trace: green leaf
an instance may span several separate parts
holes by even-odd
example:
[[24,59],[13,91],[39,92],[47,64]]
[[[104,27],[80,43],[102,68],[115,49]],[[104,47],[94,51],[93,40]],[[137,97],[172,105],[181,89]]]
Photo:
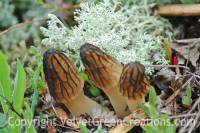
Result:
[[28,67],[24,70],[26,70],[27,74],[32,75],[34,75],[34,71],[32,70],[33,69]]
[[187,97],[191,98],[192,94],[192,88],[190,86],[186,89],[186,93]]
[[184,96],[182,101],[184,105],[190,106],[192,103],[192,99],[186,96]]
[[89,81],[88,75],[84,72],[80,72],[81,75],[84,80],[85,81]]
[[164,130],[164,133],[176,133],[176,125],[174,124],[169,125],[171,126],[166,126]]
[[142,127],[144,129],[145,133],[156,133],[160,132],[159,129],[151,124],[149,124]]
[[162,115],[161,117],[161,121],[162,119],[163,123],[160,128],[161,128],[162,131],[163,129],[163,133],[170,133],[168,132],[172,133],[175,133],[176,131],[176,125],[175,124],[171,124],[169,116],[165,114],[166,115]]
[[94,86],[90,81],[88,75],[83,71],[80,73],[82,77],[84,80],[85,81],[86,81],[91,85],[88,87],[90,92],[92,95],[92,96],[96,97],[100,95],[100,93],[101,93],[99,89]]
[[10,132],[15,133],[21,133],[21,128],[19,124],[15,124],[16,121],[21,119],[20,118],[15,112],[10,111],[9,113],[9,117],[13,119],[9,119],[11,120],[9,122],[13,125],[10,126],[12,131]]
[[149,94],[149,102],[152,106],[156,107],[156,106],[159,102],[159,100],[156,93],[155,89],[152,87],[151,88]]
[[36,47],[32,46],[31,46],[29,50],[29,53],[35,55],[38,53],[38,49]]
[[92,96],[96,97],[100,95],[101,93],[101,91],[97,88],[95,86],[91,85],[90,87],[89,85],[89,90],[92,95]]
[[16,110],[16,111],[20,112],[22,108],[23,105],[24,95],[26,88],[26,74],[22,65],[18,59],[17,62],[17,71],[15,79],[14,89],[13,94],[13,99],[14,107]]
[[107,131],[106,130],[99,127],[98,128],[95,132],[94,130],[94,133],[106,133]]
[[43,0],[37,0],[37,3],[43,5],[45,4]]
[[[0,94],[4,96],[7,100],[11,101],[11,87],[10,74],[10,70],[9,65],[8,65],[5,57],[1,51],[0,52]],[[7,112],[8,109],[7,104],[6,106],[3,102],[2,104],[2,98],[0,98],[1,100],[1,104],[3,108],[4,112]]]
[[194,4],[198,1],[194,0],[182,0],[180,1],[184,4]]
[[150,104],[146,103],[147,104],[139,104],[139,106],[145,113],[146,114],[150,117],[150,118],[155,119],[159,117],[159,113],[155,107]]
[[192,89],[189,85],[189,87],[187,87],[186,92],[186,96],[184,96],[182,101],[184,105],[189,106],[191,106],[192,102],[193,102],[191,96],[192,98]]
[[79,127],[82,133],[89,133],[89,129],[87,128],[85,123],[81,123],[80,122]]
[[150,124],[145,125],[142,127],[146,133],[154,133],[158,132],[167,133],[175,133],[176,129],[176,125],[175,124],[171,124],[169,116],[164,114],[165,115],[163,115],[156,119],[152,119],[152,122],[148,123]]
[[25,103],[25,107],[24,116],[27,122],[27,124],[25,128],[25,133],[36,133],[36,130],[33,124],[33,119],[32,121],[33,115],[33,113],[31,108],[30,108],[28,103],[26,101]]
[[43,80],[39,77],[38,81],[38,85],[37,85],[39,89],[39,90],[43,91],[44,89],[44,84]]
[[39,97],[37,88],[34,88],[34,94],[33,94],[31,108],[32,112],[35,112],[35,108],[38,103],[39,99]]

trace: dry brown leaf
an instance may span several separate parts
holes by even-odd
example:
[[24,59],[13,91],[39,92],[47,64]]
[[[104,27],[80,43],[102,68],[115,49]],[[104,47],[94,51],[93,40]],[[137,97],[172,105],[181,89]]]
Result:
[[171,70],[167,68],[162,68],[161,70],[154,75],[153,80],[153,81],[157,86],[158,87],[161,89],[169,88],[167,87],[170,85],[171,81],[175,79],[175,73]]
[[58,118],[62,121],[66,121],[68,118],[68,116],[66,112],[61,108],[57,107],[55,107],[54,110]]
[[125,124],[120,124],[118,125],[114,128],[109,131],[109,133],[126,133],[132,129],[132,127],[133,129],[135,125],[131,124],[130,125],[126,125],[132,120],[136,119],[136,118],[140,120],[142,120],[146,118],[146,115],[140,110],[135,110],[135,112],[133,112],[133,113],[129,115],[124,118],[123,122],[128,122]]
[[189,62],[190,60],[193,66],[197,66],[197,60],[199,59],[200,53],[200,42],[196,42],[196,43],[185,44],[173,43],[172,48],[182,56],[186,59],[189,59]]
[[50,125],[49,127],[48,125],[48,133],[56,133],[56,128],[54,126]]

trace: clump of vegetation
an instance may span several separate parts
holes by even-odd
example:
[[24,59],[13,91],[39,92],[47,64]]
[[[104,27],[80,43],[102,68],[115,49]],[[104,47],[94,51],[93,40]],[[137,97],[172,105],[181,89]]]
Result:
[[[8,64],[7,63],[5,56],[0,52],[0,68],[1,66],[0,74],[1,72],[0,81],[0,91],[1,89],[0,99],[4,114],[0,113],[0,119],[1,121],[8,118],[10,120],[5,120],[3,126],[4,124],[6,128],[0,129],[1,132],[10,132],[17,133],[22,132],[23,128],[25,132],[30,133],[35,133],[36,131],[33,125],[27,125],[21,126],[21,124],[16,124],[16,121],[19,121],[23,119],[27,121],[31,121],[33,117],[34,109],[29,106],[31,104],[25,99],[24,95],[26,90],[26,74],[24,69],[23,66],[19,60],[17,62],[17,70],[14,83],[14,89],[12,89],[12,81],[10,78],[10,69]],[[34,98],[32,104],[34,104]]]
[[161,112],[157,111],[157,107],[160,103],[160,100],[156,93],[155,89],[153,88],[151,88],[149,94],[149,103],[144,104],[140,104],[140,106],[142,109],[150,119],[150,122],[142,127],[146,133],[158,132],[169,133],[175,133],[176,129],[176,125],[172,123],[168,115],[166,114],[161,114],[159,113]]
[[[84,43],[88,43],[93,44],[97,46],[117,59],[122,63],[126,63],[137,60],[146,65],[150,65],[154,63],[159,64],[168,64],[168,62],[165,58],[165,51],[162,47],[163,41],[166,38],[171,39],[172,35],[171,30],[172,30],[172,26],[167,20],[156,15],[151,15],[150,4],[144,2],[137,5],[127,6],[121,6],[116,3],[109,0],[105,0],[96,4],[93,2],[88,2],[82,3],[80,9],[76,10],[75,15],[75,19],[79,25],[72,27],[68,27],[61,22],[55,15],[49,14],[48,28],[41,27],[41,30],[45,37],[42,42],[42,43],[51,47],[59,47],[67,52],[72,58],[76,58],[76,62],[79,63],[79,58],[77,55],[79,49]],[[147,73],[151,73],[153,69],[151,68],[147,68]]]

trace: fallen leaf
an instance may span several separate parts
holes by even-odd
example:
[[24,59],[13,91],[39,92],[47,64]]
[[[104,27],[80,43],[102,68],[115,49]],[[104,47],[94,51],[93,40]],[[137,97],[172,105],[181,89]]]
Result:
[[57,107],[55,107],[54,110],[58,118],[63,122],[65,122],[68,118],[68,116],[66,112],[61,108]]
[[190,60],[193,66],[197,66],[197,62],[199,58],[200,54],[200,42],[195,42],[197,43],[184,44],[174,43],[173,42],[172,47],[175,51],[186,59],[189,59],[189,62]]
[[48,133],[56,133],[56,131],[55,127],[50,125],[49,127],[48,125]]
[[130,121],[132,120],[137,120],[135,119],[140,120],[142,120],[146,118],[146,115],[142,112],[140,111],[142,110],[137,110],[131,114],[127,116],[123,119],[123,122],[127,122],[125,125],[125,123],[119,124],[114,128],[109,131],[109,133],[126,133],[132,129],[132,127],[133,129],[135,125],[128,122],[132,122]]
[[168,88],[171,83],[171,81],[175,79],[175,72],[174,72],[171,70],[167,68],[162,68],[160,71],[155,74],[153,78],[153,82],[158,88],[162,90]]

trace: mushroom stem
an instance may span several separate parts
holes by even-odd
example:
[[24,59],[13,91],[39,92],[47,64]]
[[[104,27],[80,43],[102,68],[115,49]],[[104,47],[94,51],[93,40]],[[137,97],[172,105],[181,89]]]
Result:
[[94,101],[89,98],[88,97],[83,94],[85,93],[82,93],[80,94],[76,97],[77,98],[70,101],[71,102],[63,101],[63,103],[67,108],[68,106],[69,111],[72,112],[73,115],[76,116],[80,116],[82,114],[86,114],[84,113],[91,114],[92,112],[92,110],[96,109],[94,108],[102,109],[102,107]]
[[128,99],[126,96],[125,100],[126,98],[126,102],[131,112],[132,112],[137,109],[139,104],[146,102],[145,101],[144,97],[140,98],[135,99],[137,100],[133,99]]
[[124,98],[120,92],[119,91],[119,87],[115,87],[117,88],[112,88],[114,89],[110,88],[111,89],[107,90],[104,91],[108,97],[114,109],[115,110],[118,117],[123,117],[128,115],[129,114],[130,114],[128,107]]

